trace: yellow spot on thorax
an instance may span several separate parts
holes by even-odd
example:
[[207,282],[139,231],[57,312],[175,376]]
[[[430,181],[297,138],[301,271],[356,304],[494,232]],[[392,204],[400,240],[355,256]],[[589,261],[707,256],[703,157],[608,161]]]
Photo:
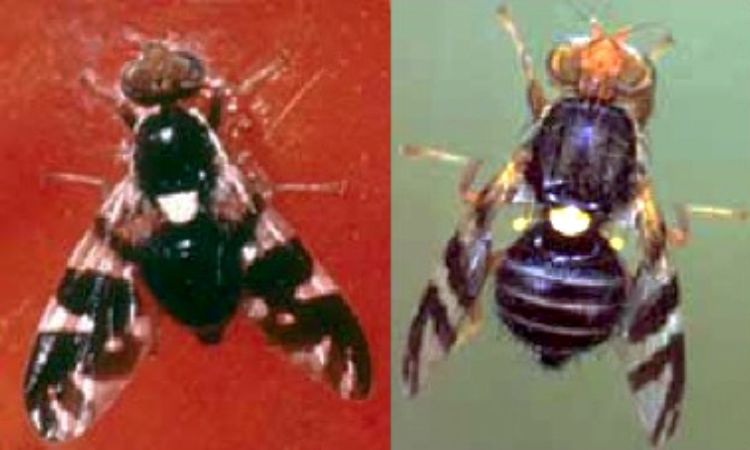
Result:
[[549,211],[549,219],[554,229],[563,235],[571,237],[579,235],[589,229],[592,220],[590,214],[574,206],[571,205],[567,206],[554,208]]

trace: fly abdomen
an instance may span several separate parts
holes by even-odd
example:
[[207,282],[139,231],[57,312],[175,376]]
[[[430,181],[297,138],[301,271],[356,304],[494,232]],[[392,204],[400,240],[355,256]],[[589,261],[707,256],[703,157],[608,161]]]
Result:
[[139,261],[145,281],[161,305],[175,318],[184,324],[194,328],[201,339],[207,342],[215,340],[216,327],[224,324],[233,314],[237,306],[241,287],[241,239],[233,233],[231,226],[204,215],[200,216],[187,224],[170,224],[155,232],[140,250]]
[[513,334],[531,347],[543,365],[551,367],[560,366],[572,356],[605,341],[610,335],[619,318],[626,295],[627,277],[619,259],[606,240],[595,229],[576,237],[561,236],[547,223],[540,223],[529,230],[508,249],[496,273],[496,300],[500,318]]

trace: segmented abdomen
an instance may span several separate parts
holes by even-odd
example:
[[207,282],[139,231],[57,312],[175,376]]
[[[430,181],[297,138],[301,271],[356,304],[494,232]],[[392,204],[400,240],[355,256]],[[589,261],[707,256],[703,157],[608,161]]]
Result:
[[608,338],[619,319],[626,296],[627,282],[626,273],[615,252],[596,230],[575,238],[565,237],[557,233],[545,222],[530,229],[508,249],[496,273],[496,298],[499,316],[513,334],[530,346],[544,366],[559,367],[572,356],[600,343]]

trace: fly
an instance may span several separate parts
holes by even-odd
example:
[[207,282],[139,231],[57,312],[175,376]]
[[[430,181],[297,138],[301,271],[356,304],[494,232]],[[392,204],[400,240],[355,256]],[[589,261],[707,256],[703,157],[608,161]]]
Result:
[[[597,20],[592,18],[589,36],[575,37],[554,47],[547,57],[547,74],[560,95],[550,101],[535,74],[531,58],[507,7],[498,9],[498,22],[512,38],[520,61],[533,123],[529,136],[514,153],[509,163],[478,190],[471,189],[480,163],[436,148],[408,146],[403,149],[406,156],[436,159],[466,165],[459,187],[466,211],[444,250],[441,263],[426,287],[410,326],[401,373],[408,395],[416,395],[422,387],[430,363],[443,358],[477,331],[482,313],[478,299],[487,278],[495,278],[494,298],[498,317],[513,336],[526,345],[542,367],[560,369],[572,359],[608,341],[613,341],[626,366],[627,380],[652,445],[658,447],[675,433],[681,411],[685,382],[685,340],[679,312],[680,292],[677,271],[669,257],[669,247],[683,245],[689,236],[689,214],[720,218],[747,218],[746,212],[685,205],[679,209],[679,225],[668,227],[655,200],[647,162],[648,151],[644,130],[653,111],[655,82],[655,61],[672,43],[668,32],[646,52],[628,44],[637,27],[626,27],[609,34]],[[492,251],[492,225],[499,210],[510,204],[523,204],[530,213],[516,225],[522,235],[506,249]],[[631,271],[619,255],[616,242],[609,239],[608,230],[615,223],[637,233],[639,245],[638,267]]]
[[[91,75],[83,78],[85,88],[114,105],[121,119],[133,131],[126,176],[112,188],[92,224],[71,254],[64,274],[41,319],[25,377],[24,398],[31,423],[43,440],[62,441],[81,436],[106,411],[131,379],[138,362],[155,347],[157,311],[165,311],[207,345],[220,344],[226,325],[237,316],[259,326],[271,344],[281,347],[296,364],[305,366],[314,377],[325,380],[342,398],[363,399],[371,388],[371,363],[365,335],[335,282],[305,248],[298,236],[267,201],[275,187],[257,173],[245,174],[225,151],[217,134],[229,88],[221,82],[209,80],[204,62],[192,53],[159,41],[144,42],[140,56],[123,67],[120,82],[121,95],[98,86]],[[247,82],[256,86],[280,70],[280,61],[275,61]],[[187,104],[201,94],[209,100],[207,114]],[[147,293],[157,301],[155,306],[145,301]],[[74,181],[90,181],[84,177],[66,176]],[[243,86],[242,91],[251,92],[254,86]]]

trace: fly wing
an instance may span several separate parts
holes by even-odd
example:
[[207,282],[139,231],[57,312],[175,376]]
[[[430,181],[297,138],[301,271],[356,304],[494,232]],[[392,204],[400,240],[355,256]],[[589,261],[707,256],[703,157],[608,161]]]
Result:
[[[471,186],[479,168],[479,161],[469,161],[459,184],[459,192],[469,208],[445,247],[441,261],[423,293],[417,310],[411,322],[402,364],[402,378],[408,395],[415,396],[423,385],[430,365],[446,357],[452,349],[465,341],[477,332],[481,318],[480,305],[477,301],[493,264],[499,255],[492,255],[491,224],[500,206],[512,203],[526,203],[529,190],[523,174],[531,153],[526,147],[520,147],[513,155],[510,161],[478,192],[472,192]],[[428,150],[426,154],[431,154],[440,159],[456,159],[450,154]]]
[[653,267],[641,266],[637,272],[631,298],[631,309],[625,320],[621,342],[618,348],[626,367],[629,386],[636,401],[641,421],[654,447],[659,447],[673,435],[679,421],[684,392],[685,376],[685,342],[679,311],[679,285],[676,273],[663,258],[662,263]]
[[479,316],[478,298],[489,270],[491,250],[491,237],[489,231],[462,232],[460,227],[445,246],[441,261],[421,297],[418,308],[410,324],[402,366],[402,376],[408,396],[415,396],[424,383],[429,365],[446,357],[454,347],[473,332],[477,325]]
[[354,314],[347,304],[337,285],[318,262],[309,253],[287,223],[276,211],[266,205],[260,208],[255,230],[255,239],[243,248],[245,272],[243,283],[245,294],[244,302],[249,317],[257,322],[271,344],[279,346],[289,354],[294,362],[306,367],[315,378],[323,379],[344,398],[364,398],[371,388],[371,363],[367,340]]
[[39,324],[35,342],[28,364],[24,385],[25,404],[32,425],[42,438],[51,441],[62,441],[80,436],[111,404],[129,380],[136,364],[146,352],[151,342],[152,332],[150,320],[142,315],[135,289],[133,275],[134,267],[123,259],[112,247],[105,231],[106,227],[131,213],[137,197],[136,191],[131,181],[127,179],[118,185],[103,206],[96,226],[87,232],[77,245],[70,258],[64,275],[48,304]]

